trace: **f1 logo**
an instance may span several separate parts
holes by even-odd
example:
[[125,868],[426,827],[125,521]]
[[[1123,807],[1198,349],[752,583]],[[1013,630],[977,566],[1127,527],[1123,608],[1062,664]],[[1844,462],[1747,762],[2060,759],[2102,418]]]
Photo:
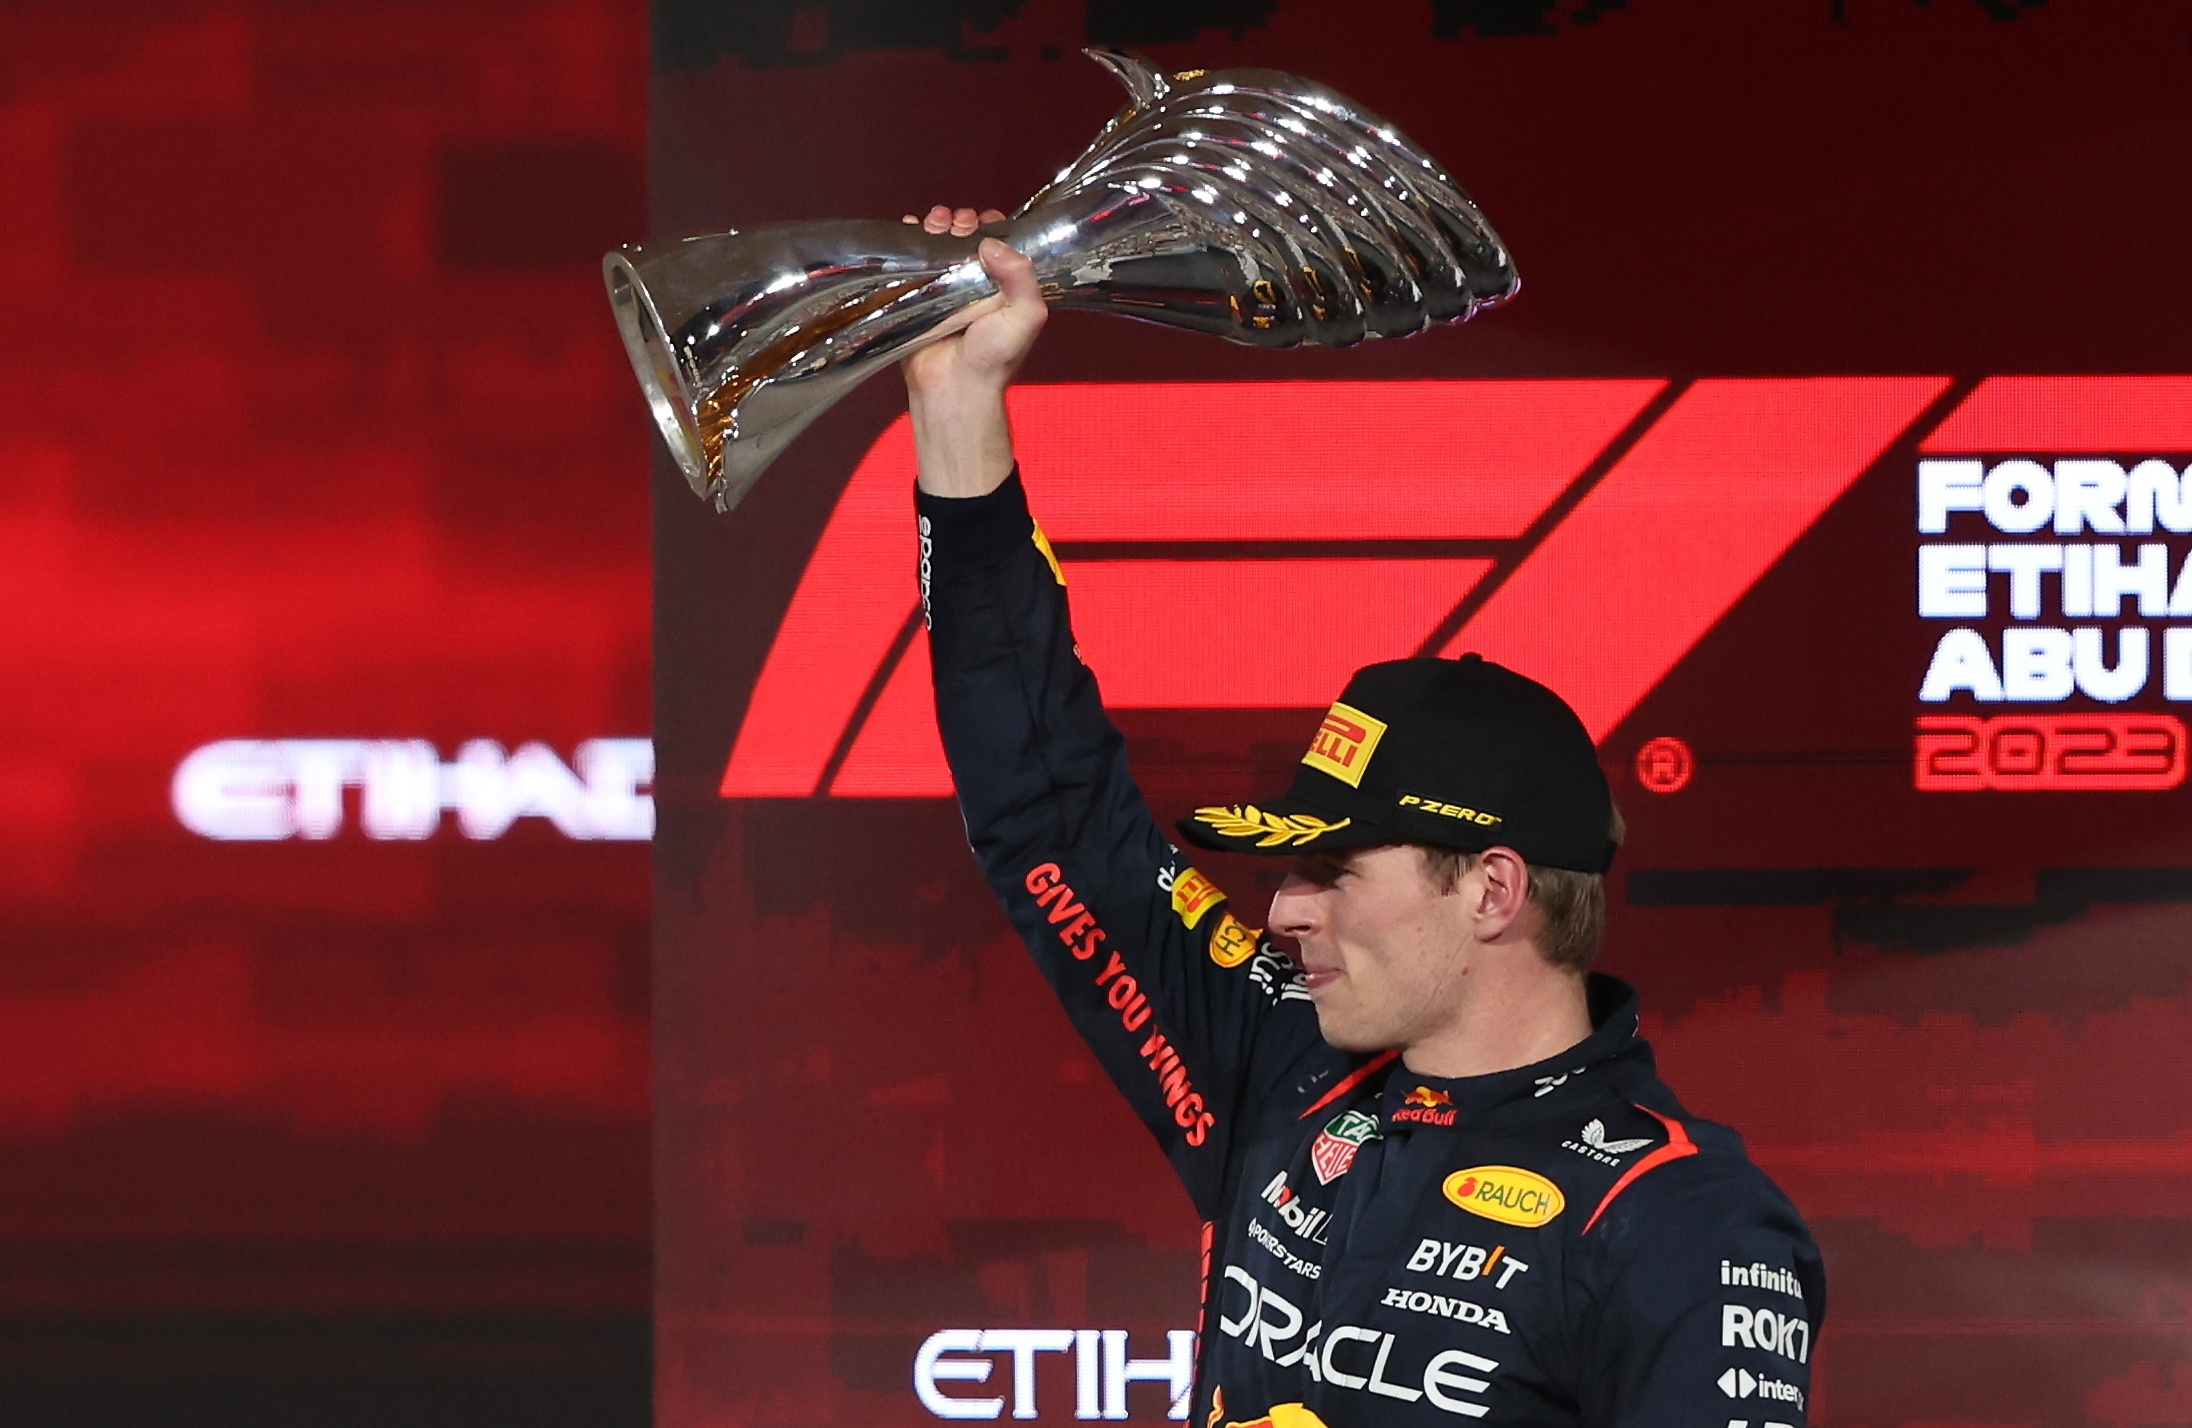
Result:
[[[1071,578],[1076,639],[1113,707],[1315,707],[1361,665],[1381,659],[1474,650],[1558,688],[1601,740],[1950,384],[1943,376],[1777,379],[1067,385],[1014,388],[1011,412],[1030,498]],[[910,427],[903,417],[879,439],[848,483],[778,630],[720,782],[723,797],[948,796],[951,788],[932,716],[908,510],[914,467]],[[1212,440],[1212,413],[1256,412]],[[1221,680],[1214,656],[1243,674]]]

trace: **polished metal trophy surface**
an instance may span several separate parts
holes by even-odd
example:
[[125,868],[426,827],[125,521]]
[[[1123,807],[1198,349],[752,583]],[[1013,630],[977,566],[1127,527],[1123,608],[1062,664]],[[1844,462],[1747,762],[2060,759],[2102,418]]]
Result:
[[603,263],[613,310],[657,423],[693,490],[727,512],[808,423],[875,371],[972,321],[971,307],[997,290],[973,255],[983,235],[999,237],[1031,259],[1046,300],[1060,308],[1113,312],[1261,346],[1346,345],[1464,319],[1513,295],[1520,284],[1507,251],[1466,193],[1397,130],[1343,96],[1299,77],[1260,68],[1162,74],[1131,54],[1091,50],[1131,95],[1084,153],[1004,224],[965,238],[929,234],[919,226],[880,220],[777,223],[608,254]]

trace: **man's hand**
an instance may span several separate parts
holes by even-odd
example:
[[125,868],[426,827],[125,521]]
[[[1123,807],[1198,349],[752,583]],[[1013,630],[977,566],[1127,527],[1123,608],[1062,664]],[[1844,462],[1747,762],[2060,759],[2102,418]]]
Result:
[[[956,497],[979,496],[995,489],[1011,472],[1014,459],[1003,391],[1031,348],[1048,314],[1030,260],[996,239],[984,239],[977,256],[1000,292],[967,309],[960,317],[961,330],[918,351],[903,362],[919,463],[919,487],[933,494]],[[938,204],[922,220],[908,214],[904,222],[920,222],[927,232],[966,237],[982,224],[1004,221],[997,210],[950,209]]]

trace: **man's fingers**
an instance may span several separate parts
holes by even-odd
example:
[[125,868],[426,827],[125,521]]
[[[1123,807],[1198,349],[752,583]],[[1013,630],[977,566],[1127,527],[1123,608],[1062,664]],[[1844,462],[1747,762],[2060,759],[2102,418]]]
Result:
[[969,236],[981,226],[1005,221],[1005,214],[994,208],[977,211],[970,207],[954,208],[939,204],[934,206],[921,218],[906,214],[901,221],[908,223],[919,223],[931,234],[949,234],[960,237]]
[[978,256],[986,271],[1012,306],[1030,302],[1039,307],[1043,302],[1032,262],[1025,256],[998,239],[988,237],[978,247]]

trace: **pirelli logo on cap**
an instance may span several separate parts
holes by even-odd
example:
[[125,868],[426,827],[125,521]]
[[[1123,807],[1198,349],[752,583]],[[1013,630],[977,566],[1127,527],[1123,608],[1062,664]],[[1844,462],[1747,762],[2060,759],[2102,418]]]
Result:
[[1352,787],[1359,787],[1365,770],[1388,725],[1341,701],[1331,706],[1301,763],[1331,775]]

